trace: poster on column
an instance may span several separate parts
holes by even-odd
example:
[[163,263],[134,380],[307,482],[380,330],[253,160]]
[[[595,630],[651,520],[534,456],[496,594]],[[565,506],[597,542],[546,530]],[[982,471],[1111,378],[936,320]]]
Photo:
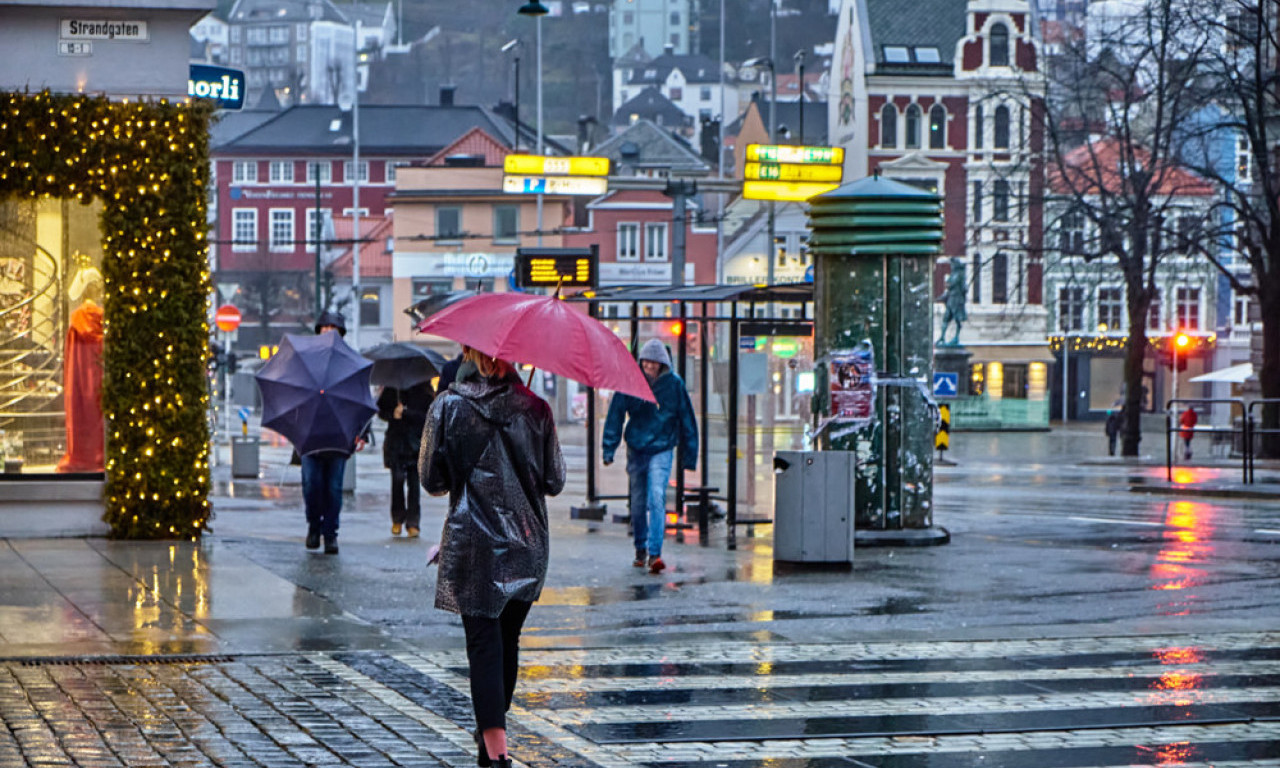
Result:
[[859,427],[871,422],[875,416],[874,352],[870,344],[865,342],[853,350],[834,351],[829,355],[830,420]]

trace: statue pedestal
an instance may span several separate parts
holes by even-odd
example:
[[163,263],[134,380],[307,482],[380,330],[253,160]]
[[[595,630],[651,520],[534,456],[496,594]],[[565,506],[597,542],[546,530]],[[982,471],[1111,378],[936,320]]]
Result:
[[933,356],[934,364],[933,369],[935,373],[951,372],[958,374],[957,390],[956,397],[966,397],[970,395],[970,365],[969,361],[974,353],[959,345],[936,345]]

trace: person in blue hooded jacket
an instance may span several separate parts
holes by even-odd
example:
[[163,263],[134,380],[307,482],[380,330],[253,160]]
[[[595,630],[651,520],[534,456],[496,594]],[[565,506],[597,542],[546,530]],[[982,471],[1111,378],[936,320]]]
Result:
[[605,465],[611,464],[621,441],[625,439],[627,446],[627,470],[629,481],[629,502],[635,550],[634,567],[648,567],[650,572],[658,575],[666,566],[661,557],[665,528],[665,496],[677,444],[683,448],[684,470],[696,470],[698,447],[698,432],[692,404],[682,379],[671,371],[671,359],[663,343],[657,338],[644,343],[638,358],[656,400],[656,404],[619,392],[612,399],[603,431],[602,456]]

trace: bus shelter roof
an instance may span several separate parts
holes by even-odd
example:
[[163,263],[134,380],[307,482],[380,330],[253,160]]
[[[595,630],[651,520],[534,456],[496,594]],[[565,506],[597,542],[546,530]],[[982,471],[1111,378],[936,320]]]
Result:
[[813,283],[795,283],[791,284],[757,285],[741,284],[710,284],[681,286],[661,285],[635,285],[609,286],[569,297],[571,301],[596,303],[609,302],[662,302],[667,301],[701,303],[720,302],[756,302],[797,303],[813,301]]

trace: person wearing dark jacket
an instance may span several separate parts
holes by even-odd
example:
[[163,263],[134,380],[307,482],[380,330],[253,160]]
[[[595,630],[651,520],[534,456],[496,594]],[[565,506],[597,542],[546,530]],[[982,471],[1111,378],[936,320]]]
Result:
[[1116,453],[1116,449],[1119,435],[1123,428],[1124,416],[1123,408],[1108,410],[1104,429],[1108,442],[1109,455],[1114,456]]
[[[323,538],[325,554],[338,554],[339,550],[337,539],[342,501],[343,480],[346,464],[352,453],[363,449],[368,432],[367,427],[349,451],[326,450],[301,455],[301,476],[308,531],[305,542],[306,549],[319,549]],[[339,313],[325,311],[316,319],[315,330],[317,335],[327,332],[337,332],[341,337],[346,335],[345,319]]]
[[540,596],[548,568],[549,544],[546,496],[560,494],[565,482],[565,467],[550,407],[522,384],[511,364],[467,348],[455,382],[438,396],[428,412],[418,467],[424,488],[433,495],[449,495],[449,504],[439,547],[435,607],[461,615],[466,639],[479,765],[512,766],[506,743],[505,717],[516,686],[520,632],[531,606]]
[[658,574],[666,567],[661,555],[665,532],[666,488],[672,470],[674,449],[678,444],[683,448],[684,470],[695,470],[699,439],[692,404],[682,379],[671,371],[671,359],[660,339],[651,339],[640,349],[639,361],[657,402],[651,403],[624,393],[616,393],[611,401],[603,432],[602,457],[605,465],[611,464],[621,441],[626,440],[630,514],[635,550],[634,567],[648,567],[651,573]]
[[391,472],[391,531],[393,536],[399,536],[405,529],[409,538],[418,538],[420,529],[420,495],[421,489],[417,465],[427,413],[433,399],[433,393],[429,383],[423,382],[407,389],[384,388],[377,399],[378,417],[388,423],[383,442],[383,464]]

